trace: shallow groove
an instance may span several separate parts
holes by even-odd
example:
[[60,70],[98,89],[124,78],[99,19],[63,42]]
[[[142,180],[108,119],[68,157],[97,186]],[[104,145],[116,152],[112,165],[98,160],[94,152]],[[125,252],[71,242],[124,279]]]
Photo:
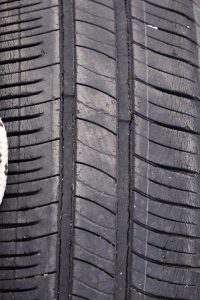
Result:
[[11,293],[11,294],[15,293],[19,293],[30,292],[38,289],[38,287],[36,286],[32,288],[23,288],[9,289],[11,288],[7,289],[0,289],[0,293],[2,294],[7,293]]
[[102,294],[108,296],[109,294],[109,296],[113,294],[111,293],[110,293],[100,290],[95,287],[91,286],[87,283],[86,283],[79,278],[78,279],[75,275],[74,278],[74,279],[78,281],[83,285],[88,288],[95,291],[97,293]]
[[18,82],[14,82],[6,84],[2,84],[0,85],[0,89],[5,89],[15,87],[27,86],[39,83],[43,81],[45,79],[41,78],[39,79],[27,81],[24,81],[22,80]]
[[178,114],[184,115],[185,117],[185,115],[195,119],[197,119],[197,117],[192,115],[191,114],[179,111],[176,111],[170,108],[162,106],[158,104],[151,101],[149,101],[149,103],[155,106],[169,111],[174,112]]
[[78,179],[75,180],[78,182],[79,182],[84,185],[93,190],[94,190],[99,193],[113,198],[116,198],[116,195],[108,193],[107,193],[103,191],[98,190],[87,183],[84,182]]
[[80,11],[96,18],[98,18],[102,20],[108,21],[114,23],[114,20],[101,16],[98,15],[90,12],[86,10],[83,9],[77,5],[76,8],[77,11]]
[[148,214],[149,214],[156,217],[161,219],[166,220],[173,222],[182,224],[191,225],[197,226],[198,224],[191,222],[184,221],[180,221],[175,219],[168,218],[162,215],[159,215],[154,213],[149,210],[148,209]]
[[81,161],[76,161],[75,163],[77,164],[86,166],[96,170],[104,174],[109,177],[115,181],[117,181],[117,179],[108,173],[101,169],[97,167],[86,163]]
[[[37,70],[39,70],[55,66],[59,66],[59,62],[55,62],[55,63],[44,65],[31,68],[28,68],[22,72],[29,72]],[[21,73],[20,71],[12,71],[10,72],[6,72],[2,74],[0,74],[0,78],[5,76],[6,75],[22,74]],[[51,98],[52,101],[57,99],[59,98],[56,98],[52,100]]]
[[[106,78],[111,79],[115,79],[115,77],[111,77],[104,74],[103,74],[96,72],[89,68],[83,65],[79,64],[76,65],[79,67],[81,67],[86,70],[92,73]],[[83,47],[85,46],[80,46],[79,44],[79,47]],[[112,58],[110,55],[109,58]],[[109,56],[107,54],[104,55]]]
[[[170,111],[174,112],[178,114],[185,115],[195,119],[199,118],[198,117],[189,113],[184,112],[175,110],[171,108],[164,106],[161,105],[151,101],[152,100],[148,100],[150,101],[148,102],[154,106]],[[139,99],[143,99],[141,100],[145,101],[147,100],[139,95],[140,94],[135,93],[135,96]]]
[[[175,31],[168,30],[164,28],[160,27],[159,26],[157,30],[158,30],[171,34],[169,35],[174,35],[185,39],[194,44],[195,45],[200,46],[196,41],[185,35],[177,32]],[[137,20],[137,21],[142,23],[148,26],[149,25],[154,26],[154,24],[152,24],[145,22],[145,21],[138,18],[134,16],[135,17],[131,17],[136,20]]]
[[[114,48],[114,45],[113,44],[109,44],[104,42],[103,44],[103,42],[90,37],[90,36],[87,35],[77,31],[76,34],[77,35],[83,36],[84,37],[90,40],[100,44],[101,45],[109,46],[110,47]],[[79,46],[78,44],[77,46]]]
[[190,287],[195,287],[195,285],[186,284],[176,283],[175,283],[171,281],[162,280],[158,278],[153,277],[149,275],[146,276],[151,279],[156,281],[157,283],[157,281],[165,283],[172,285],[180,286],[185,287],[185,286]]
[[9,159],[9,164],[22,163],[26,162],[30,162],[38,160],[43,158],[43,155],[39,156],[37,156],[29,158],[12,159]]
[[188,176],[195,175],[199,174],[199,173],[194,171],[179,167],[178,169],[178,167],[170,166],[162,164],[156,163],[150,160],[147,160],[146,158],[139,155],[135,153],[134,155],[133,153],[133,156],[143,161],[148,164],[152,165],[152,166],[156,167],[169,171],[176,173],[187,174]]
[[78,117],[75,119],[80,120],[86,122],[87,122],[94,125],[99,127],[111,133],[115,136],[116,136],[116,132],[115,132],[104,126],[91,120],[83,118]]
[[187,252],[175,250],[170,249],[166,247],[166,244],[164,247],[160,247],[149,242],[147,242],[148,245],[152,247],[154,247],[162,251],[172,252],[180,254],[192,255],[196,256],[197,254],[198,253],[191,252]]
[[177,148],[167,145],[162,144],[158,142],[154,141],[150,139],[149,140],[149,141],[157,145],[170,149],[181,152],[191,154],[197,156],[198,154],[194,152],[190,151],[184,150]]
[[109,113],[103,110],[94,108],[94,107],[88,105],[82,101],[81,101],[77,99],[77,103],[83,104],[84,106],[90,109],[102,114],[107,115],[116,119],[116,115],[112,114]]
[[182,79],[184,79],[195,84],[195,81],[190,78],[183,76],[171,73],[172,72],[168,72],[158,68],[151,65],[148,65],[146,66],[152,69],[160,72],[166,74],[176,77]]
[[92,1],[90,2],[95,3],[101,5],[110,9],[113,10],[113,7],[110,6],[103,3],[99,2],[96,0],[86,0],[88,1]]
[[10,193],[6,192],[4,198],[6,199],[15,198],[22,197],[26,197],[33,196],[38,194],[43,190],[41,189],[36,189],[38,190],[30,191],[22,192],[14,193]]
[[155,144],[156,145],[163,146],[161,147],[168,148],[173,150],[177,150],[177,151],[190,154],[195,155],[197,156],[198,154],[194,152],[180,149],[172,146],[166,145],[162,143],[160,143],[151,139],[149,139],[143,135],[137,132],[136,135],[137,135],[150,142]]
[[[82,48],[87,49],[91,51],[93,51],[100,54],[105,56],[115,61],[117,60],[112,56],[111,56],[108,54],[99,50],[98,48],[98,50],[94,48],[78,44],[74,45],[79,48]],[[98,74],[103,76],[104,76],[108,78],[114,79],[111,77],[105,76],[106,75]],[[96,72],[92,71],[94,74]],[[91,71],[92,70],[88,69],[89,70]],[[99,73],[96,73],[97,74]]]
[[0,211],[0,215],[1,213],[14,212],[22,212],[34,210],[40,208],[48,207],[52,205],[53,207],[56,204],[58,204],[58,201],[54,201],[54,202],[47,203],[42,205],[39,205],[30,207],[26,206],[28,207],[25,206],[18,209],[5,210],[1,209]]
[[174,13],[182,16],[191,21],[195,24],[196,24],[195,20],[191,18],[187,15],[179,11],[173,9],[169,7],[162,6],[151,2],[147,0],[143,0],[150,5],[160,8],[164,10],[170,11]]
[[97,24],[87,21],[79,19],[75,19],[75,22],[81,22],[87,24],[94,25],[92,26],[97,27],[109,32],[110,33],[114,35],[115,35],[115,32],[105,27],[98,24]]
[[[159,278],[156,278],[152,276],[147,274],[146,276],[149,278],[157,281],[166,283],[179,286],[183,286],[185,287],[187,285],[189,287],[194,287],[195,285],[186,284],[172,282],[172,281],[163,280]],[[140,274],[144,275],[145,274],[139,271],[140,270],[135,271]]]
[[[18,50],[29,48],[40,46],[42,45],[42,42],[34,42],[36,43],[31,43],[16,45],[17,46],[4,47],[0,48],[0,53],[9,52],[13,51]],[[14,73],[8,73],[10,74],[14,74],[18,72],[12,72]],[[0,74],[0,76],[3,76],[7,74],[5,74]]]
[[162,52],[159,51],[149,47],[143,45],[133,40],[132,43],[140,47],[141,48],[149,51],[159,55],[162,56],[178,61],[182,62],[193,67],[194,67],[194,68],[199,70],[199,65],[197,65],[190,61],[179,56],[175,56]]
[[[35,12],[39,12],[37,11],[41,12],[41,9],[34,9],[32,10],[27,11],[23,12],[20,12],[20,15],[25,15]],[[58,5],[52,5],[50,6],[49,6],[42,8],[42,12],[43,11],[47,10],[51,8],[58,7]],[[15,14],[9,15],[9,18],[13,17],[17,17],[15,16],[19,17],[19,13],[17,14]],[[2,20],[7,18],[7,16],[2,16],[1,18]]]
[[91,149],[101,154],[114,158],[116,158],[116,156],[110,153],[104,152],[101,151],[95,148],[94,148],[90,145],[89,145],[78,139],[77,140],[78,142]]
[[200,132],[195,132],[197,131],[192,130],[189,128],[182,127],[177,125],[172,125],[168,123],[164,123],[150,118],[145,116],[140,113],[139,113],[136,111],[132,111],[132,114],[135,115],[136,115],[141,118],[151,123],[156,124],[160,126],[165,128],[170,129],[177,131],[179,131],[187,133],[194,135],[200,135]]
[[0,258],[10,258],[25,257],[29,257],[37,255],[41,254],[40,253],[40,251],[37,251],[33,252],[25,252],[20,254],[16,253],[10,254],[0,254]]
[[96,201],[85,197],[83,197],[80,195],[75,195],[75,198],[78,198],[83,200],[86,201],[90,202],[98,206],[103,208],[104,209],[108,211],[113,215],[116,215],[116,213],[107,207],[102,204],[98,202],[94,202]]
[[7,134],[8,137],[19,136],[28,135],[38,133],[42,131],[43,129],[43,127],[41,127],[39,128],[27,130],[13,131],[8,131]]
[[35,6],[42,3],[41,1],[37,2],[34,2],[30,4],[22,5],[15,6],[11,7],[8,7],[4,9],[0,9],[0,12],[5,12],[15,10],[19,10],[23,8],[32,7],[30,6]]
[[20,170],[8,170],[8,176],[16,175],[20,175],[34,173],[41,171],[43,168],[41,167],[37,167],[37,168],[22,170],[24,169]]
[[114,278],[113,274],[110,273],[104,269],[94,264],[93,263],[80,258],[74,257],[72,258],[78,262],[81,262],[85,264],[87,264],[95,268],[99,271],[101,271],[109,276],[109,277]]
[[26,105],[18,106],[18,105],[11,107],[7,106],[6,108],[0,108],[0,111],[14,110],[17,109],[25,108],[29,107],[36,106],[43,104],[52,102],[58,100],[60,100],[60,98],[54,98],[56,99],[45,100],[42,102],[33,103]]
[[[1,278],[1,281],[12,281],[23,279],[23,280],[38,277],[48,276],[51,275],[56,274],[56,271],[52,271],[50,272],[40,273],[38,274],[26,276],[20,277],[15,276],[14,278]],[[36,300],[40,300],[38,299],[33,299]]]
[[92,251],[91,251],[84,247],[80,244],[76,242],[73,243],[80,248],[93,256],[96,256],[99,260],[99,258],[107,261],[111,263],[112,263],[113,267],[114,265],[114,261],[112,261],[112,260],[108,258],[95,253]]
[[[158,229],[154,228],[143,223],[135,219],[132,220],[133,223],[139,225],[137,226],[141,226],[141,227],[146,229],[147,230],[152,232],[155,233],[168,236],[172,236],[178,238],[193,240],[199,240],[200,238],[200,237],[196,236],[187,235],[185,234],[177,233],[166,231],[165,231]],[[200,267],[190,267],[193,268],[200,268]],[[188,265],[187,267],[189,268],[190,266]]]
[[87,222],[87,223],[91,223],[95,225],[96,226],[101,227],[103,229],[114,231],[114,228],[113,227],[109,227],[98,223],[93,220],[82,214],[77,210],[75,210],[75,214],[77,214],[82,218],[88,221]]
[[[58,29],[53,29],[49,31],[45,31],[41,33],[37,33],[24,36],[26,37],[21,38],[21,40],[26,39],[30,37],[38,37],[43,35],[52,33],[53,32],[57,32],[60,30]],[[12,39],[7,39],[6,42],[14,41],[18,41],[18,38],[10,38]],[[0,44],[2,43],[0,40]]]
[[75,225],[74,227],[75,229],[83,231],[89,233],[89,234],[97,236],[100,240],[101,240],[101,239],[105,241],[114,247],[115,247],[115,244],[114,244],[109,240],[106,238],[100,235],[99,235],[96,233],[85,228],[79,227]]
[[180,207],[184,209],[199,210],[200,210],[200,208],[198,207],[196,207],[186,203],[185,204],[178,202],[172,201],[171,203],[170,201],[148,195],[142,191],[136,188],[134,188],[133,191],[155,202],[156,202],[171,206]]
[[35,92],[27,92],[15,94],[9,95],[9,94],[5,96],[0,96],[0,101],[6,100],[17,99],[35,96],[39,95],[44,92],[42,91],[44,90],[39,90]]
[[42,141],[37,143],[19,146],[9,147],[10,151],[12,149],[17,149],[30,147],[35,146],[41,145],[54,142],[55,141],[60,141],[60,138],[56,138],[46,141]]
[[0,240],[0,243],[5,243],[8,244],[6,243],[16,242],[14,243],[22,242],[26,242],[39,239],[45,238],[51,236],[56,235],[59,233],[56,231],[54,232],[42,235],[40,235],[32,237],[27,237],[25,236],[22,238],[7,240]]
[[4,0],[2,1],[0,1],[0,5],[5,4],[14,3],[15,2],[19,2],[19,0],[5,0],[7,1]]
[[167,94],[174,95],[178,97],[185,98],[190,99],[188,100],[200,101],[200,98],[192,96],[192,95],[182,92],[177,92],[179,91],[172,90],[165,88],[159,87],[155,85],[148,83],[145,81],[137,77],[134,77],[133,79],[145,85]]
[[43,57],[43,55],[42,54],[38,54],[38,55],[29,56],[25,57],[21,57],[5,60],[0,60],[0,65],[10,64],[23,62],[26,61],[35,60]]
[[131,253],[145,260],[154,264],[176,268],[187,269],[199,269],[199,267],[193,267],[189,265],[185,265],[172,263],[162,262],[155,259],[153,259],[142,254],[137,252],[137,251],[132,250]]
[[96,87],[86,84],[78,82],[76,82],[76,85],[78,85],[90,88],[91,89],[93,89],[102,93],[110,97],[115,100],[117,100],[116,97],[113,96],[105,91],[103,91],[99,89]]
[[31,115],[27,115],[29,114],[22,116],[24,115],[20,116],[7,117],[3,117],[2,119],[4,123],[5,123],[17,121],[21,121],[28,120],[32,119],[39,118],[45,113],[43,112],[40,113],[33,114]]
[[4,27],[8,27],[8,26],[21,24],[31,22],[37,21],[42,19],[42,17],[36,17],[38,18],[29,19],[19,20],[12,22],[7,22],[0,24],[0,28]]
[[141,289],[137,287],[135,287],[132,283],[131,289],[132,289],[139,293],[140,294],[150,297],[153,299],[168,300],[191,300],[187,298],[182,298],[166,297],[162,295],[162,296],[157,295],[147,292],[146,292]]
[[1,223],[0,226],[0,230],[3,229],[9,229],[20,228],[32,226],[38,225],[41,221],[42,220],[36,220],[38,221],[27,222],[23,223],[25,222],[13,223]]
[[187,190],[182,188],[180,188],[173,186],[169,185],[159,182],[156,181],[150,178],[148,178],[149,181],[157,185],[163,186],[168,188],[171,189],[177,190],[183,192],[181,191],[194,194],[196,194],[198,193],[191,190]]
[[[42,27],[42,25],[39,25],[31,27],[18,30],[19,29],[13,30],[2,32],[1,31],[0,36],[4,36],[9,34],[13,34],[17,33],[26,32],[26,31],[38,29]],[[8,41],[7,39],[6,41]]]
[[182,47],[168,42],[161,40],[158,38],[151,36],[147,34],[147,37],[151,39],[155,40],[159,42],[173,47],[174,49],[174,47],[178,49],[180,49],[189,53],[193,55],[194,55],[194,52],[182,46]]
[[29,269],[34,268],[38,266],[38,264],[34,264],[30,265],[23,265],[7,266],[0,266],[0,270],[3,271],[15,271],[25,269]]
[[[42,181],[48,179],[55,178],[53,177],[58,177],[61,175],[59,174],[56,174],[52,175],[44,177],[33,179],[28,180],[24,181],[18,181],[17,184],[21,184],[33,182],[37,182]],[[16,183],[7,183],[7,185],[16,185]]]
[[[176,22],[173,21],[169,19],[165,18],[164,17],[159,15],[159,16],[155,14],[154,14],[151,12],[146,10],[146,14],[160,19],[166,21],[175,25],[176,25],[176,24],[180,26],[188,29],[186,25],[183,24],[176,21]],[[141,10],[139,11],[143,12],[143,10],[136,6],[132,5],[130,5],[136,9],[137,10]]]

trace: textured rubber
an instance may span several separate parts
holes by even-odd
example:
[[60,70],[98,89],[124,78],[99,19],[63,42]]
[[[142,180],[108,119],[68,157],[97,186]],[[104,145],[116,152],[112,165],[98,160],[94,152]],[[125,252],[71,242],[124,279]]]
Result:
[[199,90],[200,0],[182,0],[0,0],[0,114],[7,130],[9,145],[9,161],[7,190],[0,211],[0,300],[149,300],[154,299],[173,300],[196,300],[200,299],[199,256],[199,183],[199,131],[200,95]]

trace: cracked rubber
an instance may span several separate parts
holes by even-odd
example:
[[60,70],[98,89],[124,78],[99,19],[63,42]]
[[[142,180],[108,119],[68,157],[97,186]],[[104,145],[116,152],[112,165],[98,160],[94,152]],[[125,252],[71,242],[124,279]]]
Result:
[[155,299],[198,300],[200,296],[199,260],[200,192],[199,167],[200,127],[199,123],[200,107],[199,73],[200,51],[200,0],[75,0],[0,0],[0,115],[6,127],[9,146],[8,178],[6,192],[0,210],[0,300],[148,300]]

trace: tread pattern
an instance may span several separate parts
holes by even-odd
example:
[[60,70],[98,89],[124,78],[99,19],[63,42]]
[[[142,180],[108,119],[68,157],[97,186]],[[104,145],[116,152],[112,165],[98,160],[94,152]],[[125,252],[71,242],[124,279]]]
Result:
[[133,204],[131,260],[131,278],[129,299],[199,299],[199,205],[198,201],[199,189],[199,115],[200,111],[199,100],[199,43],[197,39],[198,23],[196,4],[190,5],[194,1],[183,0],[185,1],[133,0],[132,5],[132,28],[133,36],[132,41],[134,56],[134,97],[135,101],[133,113],[135,128],[134,171],[135,176],[133,191],[134,200]]
[[8,134],[10,153],[9,158],[8,183],[5,198],[0,208],[0,299],[31,300],[41,299],[48,300],[55,299],[56,269],[57,226],[58,204],[59,170],[59,132],[60,90],[59,75],[60,71],[59,60],[59,21],[58,0],[32,1],[28,0],[12,1],[0,1],[0,114],[5,124]]
[[199,120],[200,106],[199,74],[200,58],[200,0],[81,0],[69,1],[47,0],[0,0],[0,115],[7,129],[10,150],[7,188],[4,201],[0,209],[0,300],[62,300],[67,298],[75,300],[144,300],[157,299],[196,300],[200,299],[199,278],[199,148],[200,124]]
[[77,98],[77,139],[75,191],[75,225],[73,253],[73,276],[72,299],[113,299],[114,285],[115,252],[116,238],[116,173],[117,123],[116,81],[115,74],[116,70],[115,55],[115,25],[113,1],[101,1],[79,0],[75,1],[76,45],[77,75],[77,88],[76,92]]

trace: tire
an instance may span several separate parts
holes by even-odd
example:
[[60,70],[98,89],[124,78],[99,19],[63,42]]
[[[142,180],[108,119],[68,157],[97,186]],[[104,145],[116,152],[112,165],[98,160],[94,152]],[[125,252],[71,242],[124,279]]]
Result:
[[200,300],[199,226],[200,222],[199,139],[200,92],[199,88],[200,0],[44,0],[0,0],[0,115],[6,127],[9,145],[8,179],[6,192],[0,210],[0,300],[145,300],[158,299]]

